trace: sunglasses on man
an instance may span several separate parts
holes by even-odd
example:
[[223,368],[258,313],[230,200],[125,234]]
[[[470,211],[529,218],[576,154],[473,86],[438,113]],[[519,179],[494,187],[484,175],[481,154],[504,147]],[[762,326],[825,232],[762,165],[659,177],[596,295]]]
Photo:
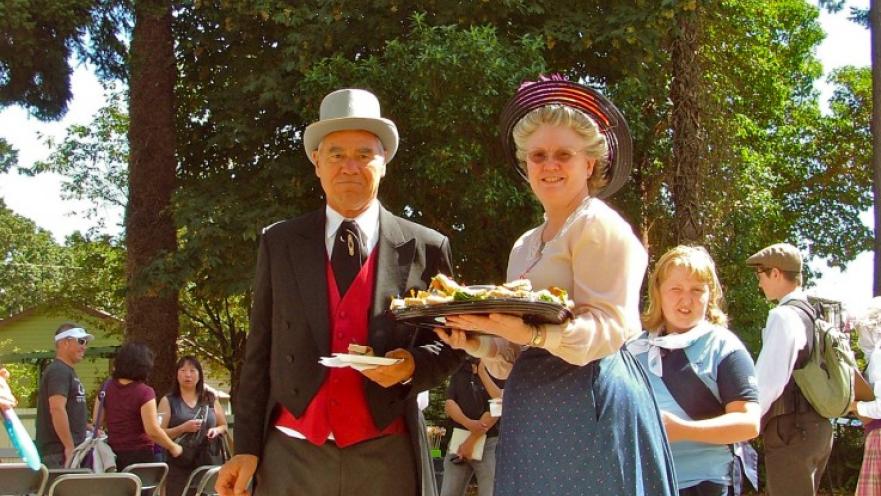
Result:
[[80,346],[86,346],[88,343],[88,339],[86,338],[71,338],[73,337],[67,339],[72,339],[76,341]]

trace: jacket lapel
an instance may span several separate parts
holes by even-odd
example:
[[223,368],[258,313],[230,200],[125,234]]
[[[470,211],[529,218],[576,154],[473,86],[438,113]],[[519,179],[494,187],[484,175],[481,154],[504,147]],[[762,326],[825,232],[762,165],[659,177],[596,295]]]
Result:
[[328,288],[326,276],[326,248],[324,240],[326,212],[322,208],[303,223],[300,230],[296,232],[288,248],[290,259],[289,261],[296,279],[296,284],[304,307],[303,310],[321,356],[328,356],[330,352],[330,342],[327,294]]
[[379,225],[380,223],[375,283],[372,306],[369,323],[369,337],[370,345],[375,349],[384,350],[385,334],[385,327],[378,325],[386,313],[392,297],[402,295],[406,289],[409,274],[415,255],[415,240],[411,234],[403,232],[397,219],[383,207],[380,207]]

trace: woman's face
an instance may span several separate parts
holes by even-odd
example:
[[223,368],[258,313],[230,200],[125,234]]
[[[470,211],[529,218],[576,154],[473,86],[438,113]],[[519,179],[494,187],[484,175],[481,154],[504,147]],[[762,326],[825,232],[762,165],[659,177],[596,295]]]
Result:
[[672,333],[678,333],[687,331],[694,327],[703,319],[706,314],[710,296],[710,289],[708,284],[700,280],[689,272],[686,268],[674,265],[660,285],[661,306],[667,332]]
[[188,389],[195,388],[200,378],[198,369],[188,362],[186,362],[178,369],[177,374],[178,382],[181,386]]
[[587,181],[593,171],[595,159],[587,157],[584,150],[584,140],[574,131],[567,127],[542,124],[527,139],[525,145],[527,172],[531,188],[547,211],[563,208],[574,208],[588,192]]

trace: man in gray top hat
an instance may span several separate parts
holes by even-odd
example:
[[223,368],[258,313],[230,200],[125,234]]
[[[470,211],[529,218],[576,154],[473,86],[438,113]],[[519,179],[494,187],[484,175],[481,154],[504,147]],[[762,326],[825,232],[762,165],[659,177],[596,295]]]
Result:
[[819,415],[803,395],[792,377],[793,370],[800,368],[808,361],[813,343],[815,309],[809,304],[802,288],[802,258],[797,248],[787,243],[779,243],[764,248],[747,259],[746,264],[755,269],[758,285],[769,300],[778,301],[778,306],[770,311],[762,335],[762,347],[756,365],[760,404],[762,411],[762,433],[764,442],[768,492],[770,496],[796,496],[816,494],[832,448],[832,428],[829,420]]
[[[447,237],[387,212],[377,199],[379,183],[398,148],[398,132],[393,122],[381,117],[378,99],[366,90],[346,89],[329,93],[320,104],[320,120],[307,127],[302,140],[326,196],[326,207],[266,228],[260,241],[249,335],[236,403],[235,445],[237,454],[221,470],[216,487],[221,495],[244,495],[253,475],[257,495],[422,495],[436,492],[419,417],[416,394],[437,385],[459,365],[462,355],[434,339],[434,334],[398,325],[387,314],[391,297],[427,287],[432,276],[440,272],[451,274],[451,256]],[[366,351],[398,362],[364,370],[325,367],[318,361],[333,354]]]

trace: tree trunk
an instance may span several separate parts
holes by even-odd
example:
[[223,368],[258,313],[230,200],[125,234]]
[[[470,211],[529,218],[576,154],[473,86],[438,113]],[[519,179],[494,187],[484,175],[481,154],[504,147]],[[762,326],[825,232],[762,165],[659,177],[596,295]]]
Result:
[[698,17],[695,10],[677,12],[677,29],[672,42],[671,51],[672,77],[670,95],[672,105],[673,159],[673,173],[671,179],[671,192],[675,209],[674,218],[675,233],[673,237],[677,243],[703,243],[703,228],[700,217],[701,181],[701,171],[703,157],[700,132],[699,109],[699,88],[701,75],[697,53],[699,45],[698,38]]
[[881,296],[881,9],[879,5],[879,0],[870,0],[871,63],[872,67],[872,94],[873,100],[871,125],[872,141],[873,192],[874,200],[874,273],[873,296]]
[[174,252],[176,248],[176,231],[171,209],[171,200],[176,180],[174,93],[176,70],[173,48],[171,2],[160,0],[135,0],[135,23],[131,44],[129,163],[129,201],[126,214],[127,270],[128,291],[126,297],[126,337],[147,343],[156,354],[154,370],[149,381],[160,395],[165,393],[171,384],[176,358],[176,343],[178,335],[178,289],[145,275],[144,269],[164,254]]

